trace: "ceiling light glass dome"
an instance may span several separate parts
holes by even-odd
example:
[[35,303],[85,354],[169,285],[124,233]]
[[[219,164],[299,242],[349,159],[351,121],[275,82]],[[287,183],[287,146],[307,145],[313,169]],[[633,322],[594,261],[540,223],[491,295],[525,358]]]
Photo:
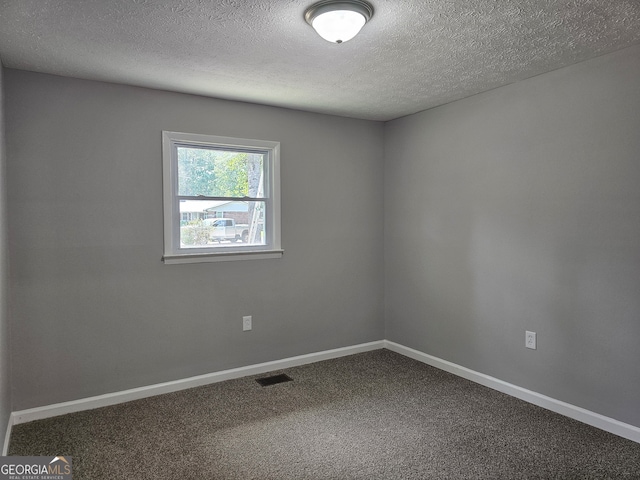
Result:
[[366,2],[359,0],[336,1],[332,0],[326,0],[317,3],[309,7],[305,12],[305,19],[316,31],[321,37],[328,41],[335,43],[342,43],[351,39],[357,35],[373,14],[373,7]]

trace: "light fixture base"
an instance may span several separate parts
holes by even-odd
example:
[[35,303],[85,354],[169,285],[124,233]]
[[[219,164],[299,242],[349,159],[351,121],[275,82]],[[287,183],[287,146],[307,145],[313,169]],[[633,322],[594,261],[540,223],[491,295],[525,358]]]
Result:
[[304,15],[306,21],[310,26],[317,16],[328,11],[337,10],[341,9],[355,11],[362,14],[367,22],[370,20],[374,12],[373,6],[367,2],[362,0],[322,0],[306,8]]

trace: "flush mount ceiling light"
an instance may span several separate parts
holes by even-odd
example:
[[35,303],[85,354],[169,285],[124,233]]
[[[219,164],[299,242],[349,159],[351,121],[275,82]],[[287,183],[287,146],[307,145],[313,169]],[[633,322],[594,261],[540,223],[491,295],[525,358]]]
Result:
[[328,41],[336,43],[343,43],[355,37],[364,25],[373,16],[373,7],[367,2],[360,0],[346,0],[342,1],[332,0],[324,0],[311,5],[305,12],[304,16],[306,21],[312,26],[321,37]]

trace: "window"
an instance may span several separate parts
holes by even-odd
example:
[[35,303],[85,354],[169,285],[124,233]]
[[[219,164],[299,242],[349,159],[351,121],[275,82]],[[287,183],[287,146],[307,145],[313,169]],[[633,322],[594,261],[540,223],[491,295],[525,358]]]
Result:
[[164,248],[164,263],[188,263],[233,260],[252,258],[276,258],[282,256],[280,241],[279,144],[275,142],[172,132],[163,131]]

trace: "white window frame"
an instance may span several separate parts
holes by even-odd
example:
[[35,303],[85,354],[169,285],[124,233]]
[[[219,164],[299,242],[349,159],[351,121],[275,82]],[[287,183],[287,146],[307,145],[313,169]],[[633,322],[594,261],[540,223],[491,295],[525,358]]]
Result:
[[[279,258],[283,255],[280,233],[280,146],[279,142],[167,131],[163,131],[163,192],[164,226],[164,253],[163,260],[165,264],[214,262],[238,260]],[[224,247],[180,248],[180,225],[181,215],[179,209],[177,146],[228,148],[235,150],[256,151],[265,152],[264,173],[265,229],[266,236],[264,245],[243,245]]]

